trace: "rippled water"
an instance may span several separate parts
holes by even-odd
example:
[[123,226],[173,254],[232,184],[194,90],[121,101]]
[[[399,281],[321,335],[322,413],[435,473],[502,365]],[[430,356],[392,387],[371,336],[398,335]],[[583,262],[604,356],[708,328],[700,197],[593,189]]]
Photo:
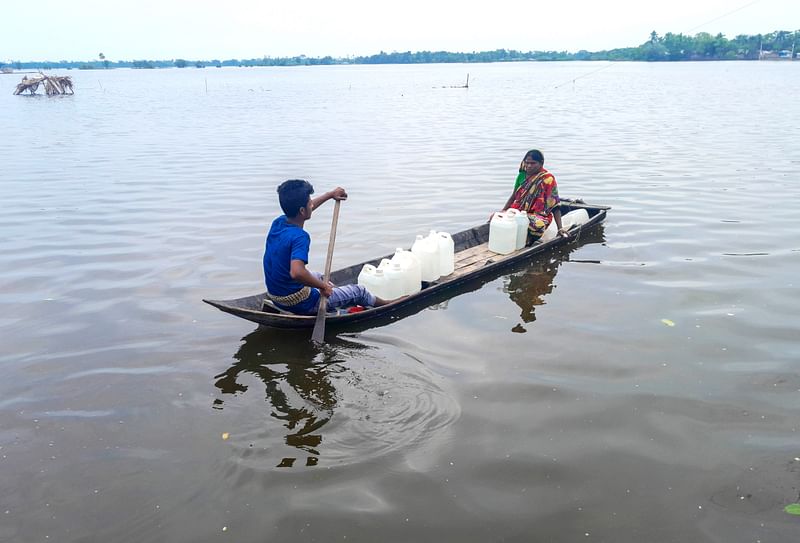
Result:
[[[10,96],[18,76],[0,76],[0,131],[3,143],[0,186],[0,541],[652,541],[792,541],[800,534],[800,522],[782,509],[800,499],[800,374],[798,265],[800,261],[800,115],[798,62],[661,64],[546,63],[74,72],[76,95],[56,98]],[[521,156],[529,147],[541,147],[564,195],[613,206],[605,225],[563,250],[469,285],[461,294],[389,325],[340,335],[318,350],[302,335],[263,330],[202,304],[201,297],[231,298],[261,291],[260,260],[265,230],[278,211],[274,189],[285,178],[306,177],[321,191],[342,184],[351,195],[340,216],[334,268],[390,252],[432,227],[453,232],[475,225],[506,200]],[[322,268],[331,210],[322,208],[310,223],[313,268]],[[470,89],[454,89],[470,72]]]

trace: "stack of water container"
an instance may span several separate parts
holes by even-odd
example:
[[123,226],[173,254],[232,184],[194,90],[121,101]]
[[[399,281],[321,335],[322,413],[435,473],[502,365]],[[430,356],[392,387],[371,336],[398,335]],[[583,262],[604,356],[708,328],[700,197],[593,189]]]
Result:
[[418,235],[410,251],[397,248],[391,259],[382,259],[377,267],[369,264],[364,265],[358,277],[358,284],[363,286],[374,295],[387,300],[413,294],[421,290],[423,282],[431,282],[454,272],[454,243],[449,233],[431,230],[428,236]]

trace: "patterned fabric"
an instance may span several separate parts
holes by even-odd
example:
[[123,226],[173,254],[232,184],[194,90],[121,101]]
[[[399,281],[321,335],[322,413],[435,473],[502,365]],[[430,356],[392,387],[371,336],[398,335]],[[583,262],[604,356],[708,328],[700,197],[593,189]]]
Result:
[[305,285],[302,289],[292,294],[284,296],[278,296],[274,295],[267,291],[265,296],[275,303],[284,306],[294,306],[308,299],[311,295],[311,288]]
[[515,180],[514,191],[515,192],[516,192],[526,179],[527,175],[524,169],[521,169],[518,174]]
[[529,235],[539,238],[553,219],[552,210],[560,203],[557,184],[554,176],[543,167],[539,173],[526,179],[522,185],[516,191],[513,202],[510,207],[526,211],[529,217]]

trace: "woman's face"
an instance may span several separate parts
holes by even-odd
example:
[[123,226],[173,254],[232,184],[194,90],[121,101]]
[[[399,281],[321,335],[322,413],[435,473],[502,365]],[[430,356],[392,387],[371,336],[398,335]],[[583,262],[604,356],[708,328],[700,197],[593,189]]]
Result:
[[527,176],[536,175],[542,168],[542,163],[530,158],[524,158],[523,165]]

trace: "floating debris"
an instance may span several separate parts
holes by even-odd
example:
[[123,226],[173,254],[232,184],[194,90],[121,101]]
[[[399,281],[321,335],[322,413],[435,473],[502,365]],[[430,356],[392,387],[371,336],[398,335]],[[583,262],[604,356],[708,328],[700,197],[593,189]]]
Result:
[[230,435],[228,432],[223,432],[221,436],[223,440],[228,440]]
[[800,503],[794,503],[786,506],[784,509],[785,512],[792,515],[800,515]]
[[661,322],[666,325],[670,327],[674,327],[675,325],[675,324],[672,320],[664,318],[665,319],[661,319]]
[[40,73],[30,78],[27,76],[23,76],[22,82],[18,84],[13,94],[19,95],[27,91],[33,96],[41,83],[44,87],[45,92],[47,96],[70,94],[74,94],[71,77],[67,76],[48,76]]

